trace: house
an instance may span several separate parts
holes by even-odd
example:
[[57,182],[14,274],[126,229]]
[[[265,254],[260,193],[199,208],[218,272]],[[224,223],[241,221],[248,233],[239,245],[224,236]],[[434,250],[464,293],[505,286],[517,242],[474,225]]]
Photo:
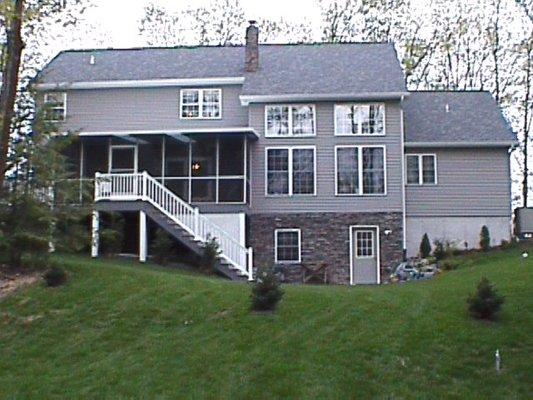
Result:
[[258,45],[259,28],[252,22],[247,29],[246,46],[115,49],[62,52],[45,67],[35,85],[53,120],[58,121],[62,130],[78,136],[75,159],[80,179],[96,179],[93,224],[93,256],[98,255],[98,234],[102,211],[119,211],[127,214],[125,250],[138,253],[142,262],[147,256],[149,226],[162,227],[192,252],[210,236],[217,238],[223,251],[220,269],[233,278],[253,278],[253,267],[277,265],[288,281],[301,281],[303,269],[327,266],[329,282],[340,284],[381,283],[390,268],[407,256],[416,256],[423,233],[434,239],[452,240],[461,248],[478,246],[480,227],[488,225],[494,246],[511,237],[510,151],[514,138],[489,92],[409,91],[392,43]]

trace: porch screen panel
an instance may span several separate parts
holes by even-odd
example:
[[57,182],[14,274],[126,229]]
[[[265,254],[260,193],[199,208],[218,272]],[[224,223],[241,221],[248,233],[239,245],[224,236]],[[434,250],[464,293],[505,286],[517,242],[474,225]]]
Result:
[[142,144],[138,146],[138,171],[147,171],[151,176],[158,177],[162,175],[161,160],[161,154],[162,140],[160,137],[159,139],[155,139],[146,144]]
[[244,176],[244,139],[241,137],[236,137],[234,138],[221,138],[219,144],[219,176]]
[[217,159],[216,140],[211,139],[209,140],[195,140],[192,145],[192,157],[191,168],[193,177],[201,177],[216,176],[216,163]]

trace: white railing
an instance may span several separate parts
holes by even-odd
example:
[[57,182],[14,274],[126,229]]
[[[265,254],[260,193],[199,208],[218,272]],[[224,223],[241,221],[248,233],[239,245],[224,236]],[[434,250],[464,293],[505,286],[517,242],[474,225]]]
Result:
[[193,207],[149,175],[146,171],[142,173],[107,174],[95,173],[95,201],[105,200],[118,201],[134,201],[138,200],[145,201],[150,203],[191,235],[197,240],[205,242],[212,238],[216,239],[220,247],[221,257],[251,280],[253,279],[252,265],[253,261],[252,249],[242,245],[225,231],[205,216],[200,214],[198,208]]

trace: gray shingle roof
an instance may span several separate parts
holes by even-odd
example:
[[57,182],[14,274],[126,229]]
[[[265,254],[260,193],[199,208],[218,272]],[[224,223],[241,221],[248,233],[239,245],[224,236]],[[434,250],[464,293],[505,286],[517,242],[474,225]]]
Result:
[[509,143],[515,141],[515,137],[504,118],[496,102],[489,92],[481,91],[416,91],[409,94],[404,103],[405,134],[407,143],[432,143],[436,142],[445,143],[496,143],[500,142]]
[[[403,73],[392,44],[369,43],[349,44],[265,45],[259,45],[260,58],[258,71],[254,73],[244,73],[244,47],[191,47],[72,51],[62,52],[45,67],[38,79],[39,83],[65,83],[122,80],[139,80],[232,77],[245,76],[246,80],[243,89],[243,95],[314,94],[350,94],[382,92],[405,92]],[[91,66],[89,62],[91,55],[95,56],[96,63]]]

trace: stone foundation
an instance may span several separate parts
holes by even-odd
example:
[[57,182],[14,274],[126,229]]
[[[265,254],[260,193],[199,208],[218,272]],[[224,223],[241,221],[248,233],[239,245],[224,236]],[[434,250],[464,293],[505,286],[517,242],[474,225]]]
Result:
[[[254,250],[254,266],[275,266],[274,229],[291,228],[301,229],[301,264],[279,265],[287,282],[302,282],[302,265],[314,267],[327,263],[329,274],[328,279],[329,283],[338,284],[350,284],[350,226],[357,225],[377,225],[380,229],[380,260],[381,282],[386,281],[389,274],[389,268],[401,261],[403,257],[402,228],[402,213],[303,213],[281,214],[255,214],[249,215],[249,244]],[[387,237],[384,233],[385,229],[392,231]]]

